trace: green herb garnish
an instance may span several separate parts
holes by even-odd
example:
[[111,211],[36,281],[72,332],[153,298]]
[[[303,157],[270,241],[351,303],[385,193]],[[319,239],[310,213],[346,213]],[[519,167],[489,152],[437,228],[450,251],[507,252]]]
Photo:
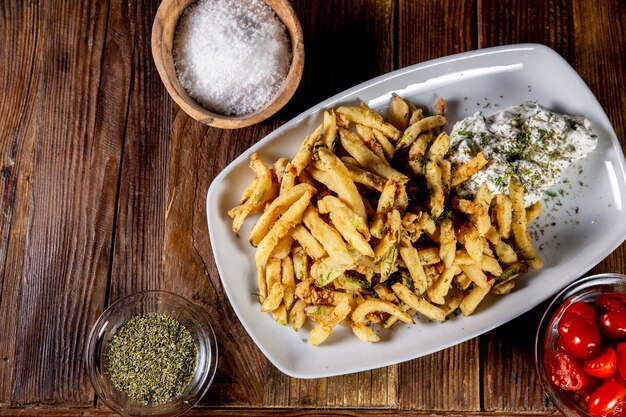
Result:
[[119,327],[109,341],[105,354],[105,368],[114,386],[131,399],[146,404],[158,405],[167,403],[181,395],[192,379],[196,365],[197,346],[189,330],[175,319],[161,313],[148,313],[135,316]]

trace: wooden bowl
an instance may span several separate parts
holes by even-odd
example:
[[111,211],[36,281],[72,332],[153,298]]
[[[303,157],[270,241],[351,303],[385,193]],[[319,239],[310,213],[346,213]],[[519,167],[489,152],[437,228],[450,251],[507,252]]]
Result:
[[153,24],[151,45],[153,58],[160,76],[168,92],[177,104],[188,114],[196,120],[214,127],[229,129],[243,128],[260,122],[271,116],[284,106],[293,95],[301,79],[304,63],[304,46],[301,26],[288,0],[263,0],[273,10],[286,27],[291,41],[292,58],[289,72],[281,88],[275,97],[258,110],[242,116],[227,116],[210,111],[205,108],[189,95],[181,85],[176,74],[173,59],[173,48],[174,38],[179,19],[183,11],[197,0],[163,0],[159,7]]

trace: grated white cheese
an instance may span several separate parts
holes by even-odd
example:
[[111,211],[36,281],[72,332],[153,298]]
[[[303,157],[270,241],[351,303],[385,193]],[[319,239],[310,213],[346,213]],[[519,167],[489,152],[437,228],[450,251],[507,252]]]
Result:
[[228,116],[241,116],[258,110],[278,93],[289,71],[291,56],[289,39],[284,25],[272,10],[261,0],[199,0],[184,11],[179,22],[174,40],[173,57],[178,79],[189,95],[209,110]]
[[472,196],[483,183],[487,184],[492,193],[499,193],[508,191],[510,176],[515,175],[520,179],[525,190],[525,204],[528,206],[541,199],[544,193],[558,182],[563,171],[575,161],[583,158],[595,149],[598,141],[597,136],[586,118],[555,113],[542,108],[536,103],[525,103],[518,106],[507,108],[488,117],[479,112],[456,123],[450,135],[451,159],[454,165],[464,164],[481,150],[489,161],[485,168],[472,176],[458,191],[461,196]]

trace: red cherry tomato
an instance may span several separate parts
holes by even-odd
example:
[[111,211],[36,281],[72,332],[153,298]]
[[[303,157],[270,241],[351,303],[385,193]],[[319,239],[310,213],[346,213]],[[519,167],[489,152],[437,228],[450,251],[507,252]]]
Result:
[[607,293],[599,295],[595,302],[595,307],[602,313],[610,311],[626,311],[626,295],[617,293]]
[[611,381],[603,384],[592,394],[589,400],[588,407],[589,414],[594,417],[602,417],[614,412],[620,407],[623,407],[623,402],[626,397],[626,385],[616,382]]
[[589,384],[584,388],[580,390],[576,391],[576,393],[587,408],[591,396],[596,389],[603,383],[602,381],[594,378],[592,378]]
[[591,322],[595,322],[597,317],[596,316],[596,312],[592,306],[586,302],[580,301],[571,304],[566,310],[565,314],[569,314],[573,313],[583,317]]
[[626,342],[618,344],[616,348],[617,366],[619,373],[623,379],[626,379]]
[[568,352],[577,358],[585,360],[594,357],[598,352],[600,348],[600,333],[595,322],[590,321],[575,311],[571,311],[568,309],[559,320],[558,329],[562,345]]
[[583,369],[590,375],[599,378],[609,378],[614,374],[617,367],[617,358],[615,350],[610,347],[604,347],[597,356],[584,362]]
[[585,373],[579,360],[566,352],[552,351],[547,354],[550,376],[551,381],[559,388],[566,390],[578,391],[588,386],[594,380],[589,375]]
[[626,337],[626,310],[622,311],[610,310],[605,313],[600,317],[598,321],[598,325],[603,334],[612,339],[620,339]]

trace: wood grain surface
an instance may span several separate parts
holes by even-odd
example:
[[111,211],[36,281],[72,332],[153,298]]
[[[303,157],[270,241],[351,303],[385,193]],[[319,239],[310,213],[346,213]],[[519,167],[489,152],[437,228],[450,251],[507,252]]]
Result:
[[[141,289],[164,289],[179,293],[206,308],[218,337],[220,360],[215,380],[206,397],[188,415],[251,416],[377,416],[542,416],[556,413],[535,375],[532,350],[535,330],[545,304],[487,334],[432,355],[390,367],[331,378],[300,380],[285,376],[266,360],[242,327],[224,293],[214,261],[206,225],[205,196],[212,179],[236,157],[267,134],[316,103],[347,88],[381,74],[427,60],[474,49],[521,42],[538,42],[554,48],[576,69],[603,106],[621,142],[626,146],[626,3],[620,0],[292,0],[304,33],[305,67],[302,81],[292,100],[278,113],[261,124],[238,130],[219,130],[195,122],[173,103],[159,79],[150,51],[150,31],[159,0],[88,0],[57,2],[50,0],[7,0],[0,5],[0,255],[0,415],[113,415],[96,397],[84,370],[84,346],[92,323],[111,302]],[[626,272],[626,244],[621,246],[590,272]]]

